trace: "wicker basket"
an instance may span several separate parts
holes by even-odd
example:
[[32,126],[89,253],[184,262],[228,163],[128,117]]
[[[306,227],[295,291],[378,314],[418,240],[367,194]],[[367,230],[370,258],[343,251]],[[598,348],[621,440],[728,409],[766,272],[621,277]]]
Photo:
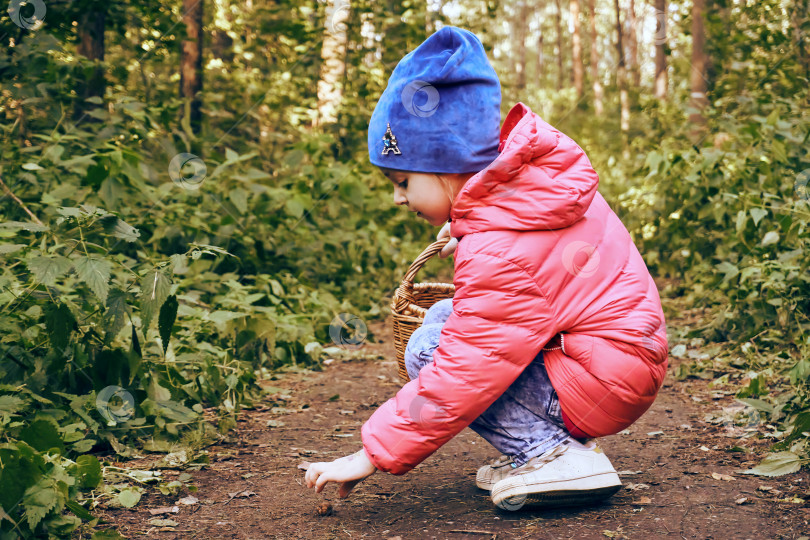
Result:
[[418,283],[414,284],[413,279],[420,268],[434,255],[439,252],[449,242],[450,238],[443,238],[427,247],[415,260],[411,265],[394,294],[391,305],[393,316],[393,329],[399,377],[404,384],[410,380],[405,366],[404,357],[405,348],[413,332],[422,324],[428,308],[438,301],[453,297],[455,290],[454,284],[440,283]]

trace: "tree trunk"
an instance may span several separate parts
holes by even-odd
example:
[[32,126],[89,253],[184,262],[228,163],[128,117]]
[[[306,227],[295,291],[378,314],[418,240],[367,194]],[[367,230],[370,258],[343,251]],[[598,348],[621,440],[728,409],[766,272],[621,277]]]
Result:
[[217,29],[211,35],[211,45],[210,52],[213,57],[221,59],[227,64],[233,62],[234,58],[233,44],[233,40],[223,29]]
[[[443,6],[445,0],[428,0],[425,2],[426,6],[426,35],[429,36],[437,31],[437,24],[441,19]],[[372,16],[370,20],[374,20]]]
[[516,7],[514,26],[515,54],[513,55],[515,59],[514,73],[516,74],[516,88],[519,90],[524,90],[526,86],[526,37],[528,21],[527,20],[529,11],[527,1],[520,1]]
[[105,92],[105,81],[103,64],[105,52],[104,36],[106,13],[97,11],[89,11],[82,14],[80,18],[78,31],[79,42],[77,48],[78,54],[94,62],[95,66],[90,73],[86,73],[77,80],[76,91],[79,98],[74,109],[74,117],[79,118],[84,116],[85,111],[98,105],[88,104],[85,100],[91,97],[103,97]]
[[574,84],[578,99],[582,98],[584,94],[584,81],[581,38],[580,27],[580,9],[579,0],[570,0],[569,7],[573,25],[572,48],[572,56],[574,80]]
[[667,100],[668,88],[667,57],[667,7],[666,0],[655,0],[656,29],[654,37],[654,41],[656,49],[655,62],[655,97],[661,101]]
[[350,8],[349,0],[330,0],[327,12],[327,19],[321,53],[322,60],[319,80],[317,85],[318,105],[318,117],[314,125],[334,124],[337,120],[338,111],[342,100],[342,81],[346,68],[347,24]]
[[603,112],[603,89],[600,78],[598,68],[599,59],[598,36],[596,28],[595,5],[595,0],[589,0],[589,13],[590,35],[591,46],[590,49],[590,73],[592,82],[594,97],[594,109],[596,116],[602,116]]
[[564,83],[563,58],[562,36],[561,9],[560,0],[555,0],[555,24],[556,28],[557,50],[558,77],[557,82],[557,90],[562,90]]
[[547,6],[543,4],[543,9],[538,9],[536,10],[538,18],[538,31],[539,35],[537,43],[537,68],[536,79],[540,88],[545,88],[547,81],[547,64],[545,54],[545,41],[546,19]]
[[630,0],[627,20],[628,40],[628,58],[629,70],[632,76],[633,83],[636,88],[640,87],[640,67],[638,51],[639,20],[636,16],[635,0]]
[[708,102],[707,97],[707,82],[706,78],[707,58],[705,50],[705,33],[703,17],[705,9],[705,0],[694,0],[692,8],[692,51],[690,81],[691,93],[690,106],[694,109],[689,118],[694,126],[696,131],[700,131],[705,122],[702,111]]
[[201,113],[201,102],[199,93],[202,89],[203,80],[202,63],[202,38],[203,0],[183,0],[183,20],[186,30],[186,37],[181,44],[180,91],[180,96],[190,103],[188,120],[193,132],[196,134],[200,132],[202,118]]
[[620,104],[621,108],[620,127],[622,134],[626,135],[629,130],[629,99],[627,87],[626,63],[624,53],[621,18],[620,17],[620,8],[618,0],[614,0],[614,4],[616,15],[617,43],[618,62],[617,75],[617,83],[620,93]]
[[795,0],[793,10],[791,17],[791,22],[793,29],[793,36],[797,49],[797,55],[799,63],[804,69],[806,78],[810,78],[810,54],[808,51],[808,37],[801,27],[802,23],[806,21],[810,15],[808,12],[808,0]]
[[370,69],[379,61],[382,55],[380,45],[374,38],[376,31],[374,14],[370,13],[361,13],[361,24],[366,31],[362,41],[362,48],[366,51],[363,58],[364,65]]
[[540,28],[540,33],[538,41],[537,73],[536,77],[540,87],[545,87],[545,66],[544,43],[544,35],[542,25]]

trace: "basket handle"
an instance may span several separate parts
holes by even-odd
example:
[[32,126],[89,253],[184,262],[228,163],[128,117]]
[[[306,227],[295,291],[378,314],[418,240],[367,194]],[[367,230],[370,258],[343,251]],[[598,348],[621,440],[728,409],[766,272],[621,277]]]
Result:
[[412,285],[416,274],[427,261],[437,253],[450,241],[450,237],[446,237],[429,245],[414,261],[409,268],[402,280],[402,284],[410,283]]
[[413,300],[413,281],[416,274],[427,261],[438,252],[450,241],[450,237],[445,237],[429,245],[414,261],[411,265],[401,281],[400,290],[402,294],[397,300],[403,304],[403,307]]

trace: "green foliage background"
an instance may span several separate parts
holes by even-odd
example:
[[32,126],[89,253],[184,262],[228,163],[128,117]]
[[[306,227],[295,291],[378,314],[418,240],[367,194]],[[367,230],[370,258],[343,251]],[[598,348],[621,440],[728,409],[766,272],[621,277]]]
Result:
[[[329,325],[340,312],[369,321],[387,316],[391,293],[412,261],[437,233],[394,207],[388,182],[367,162],[366,129],[374,104],[397,60],[427,37],[425,4],[353,1],[347,28],[349,38],[339,122],[314,128],[323,29],[330,15],[325,3],[282,0],[255,7],[232,2],[207,3],[202,133],[193,134],[178,95],[181,4],[133,1],[107,6],[106,94],[82,103],[76,91],[94,65],[77,54],[75,19],[102,4],[79,2],[50,6],[43,28],[29,32],[0,17],[0,37],[13,45],[0,51],[0,176],[10,192],[2,199],[0,298],[0,538],[65,536],[88,520],[101,492],[127,506],[138,502],[133,488],[110,490],[116,470],[96,457],[112,452],[124,459],[143,452],[197,448],[229,431],[239,410],[263,395],[258,381],[289,365],[317,368],[330,340]],[[687,334],[721,344],[720,353],[696,368],[720,375],[734,369],[754,373],[740,397],[756,398],[763,413],[780,426],[779,444],[802,454],[810,423],[808,408],[808,196],[805,186],[810,176],[808,74],[797,59],[796,46],[810,27],[785,24],[793,4],[770,0],[743,6],[712,4],[707,27],[713,64],[707,124],[696,136],[688,119],[689,13],[686,3],[673,8],[681,15],[672,39],[669,101],[659,104],[646,88],[633,89],[633,127],[626,140],[618,136],[618,93],[613,76],[606,88],[606,116],[596,119],[587,98],[579,103],[569,89],[552,91],[544,78],[518,90],[506,58],[492,60],[504,83],[504,112],[521,100],[585,148],[601,178],[601,190],[628,227],[653,274],[671,283],[662,294],[684,306],[706,308],[711,316]],[[431,13],[432,20],[461,25],[479,34],[490,51],[505,37],[497,25],[509,2],[464,2],[457,20]],[[96,405],[100,392],[112,385],[132,395],[135,408],[111,422]],[[171,180],[168,166],[181,153],[198,155],[206,171],[199,179]],[[419,279],[430,280],[453,269],[449,261],[428,264]],[[385,39],[370,43],[360,31],[368,20]],[[606,19],[599,29],[609,36],[612,23]]]

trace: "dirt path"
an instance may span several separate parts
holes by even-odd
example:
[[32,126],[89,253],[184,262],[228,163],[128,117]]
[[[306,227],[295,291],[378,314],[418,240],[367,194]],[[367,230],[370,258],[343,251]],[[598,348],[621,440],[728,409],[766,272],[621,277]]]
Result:
[[[805,472],[772,479],[734,473],[758,462],[768,444],[741,429],[709,424],[703,417],[733,402],[732,397],[698,379],[674,381],[671,370],[657,402],[628,432],[600,439],[603,447],[622,477],[625,488],[601,505],[589,508],[507,513],[496,509],[486,493],[476,488],[473,475],[479,466],[498,456],[495,450],[468,428],[408,474],[397,477],[378,472],[356,488],[350,499],[339,500],[332,484],[320,496],[302,486],[303,472],[296,467],[302,461],[328,461],[361,448],[360,426],[398,387],[390,326],[378,323],[370,328],[382,341],[364,346],[366,360],[336,360],[323,372],[291,374],[269,384],[285,389],[260,409],[245,412],[238,426],[238,444],[210,447],[212,465],[192,474],[200,504],[181,506],[179,513],[168,516],[179,524],[173,528],[153,527],[148,509],[172,505],[183,495],[168,497],[151,490],[133,510],[110,510],[102,513],[125,537],[261,539],[266,538],[473,538],[647,538],[785,538],[798,539],[810,532],[810,478]],[[325,500],[333,505],[333,514],[319,517],[315,509]],[[228,496],[248,491],[248,496]]]

